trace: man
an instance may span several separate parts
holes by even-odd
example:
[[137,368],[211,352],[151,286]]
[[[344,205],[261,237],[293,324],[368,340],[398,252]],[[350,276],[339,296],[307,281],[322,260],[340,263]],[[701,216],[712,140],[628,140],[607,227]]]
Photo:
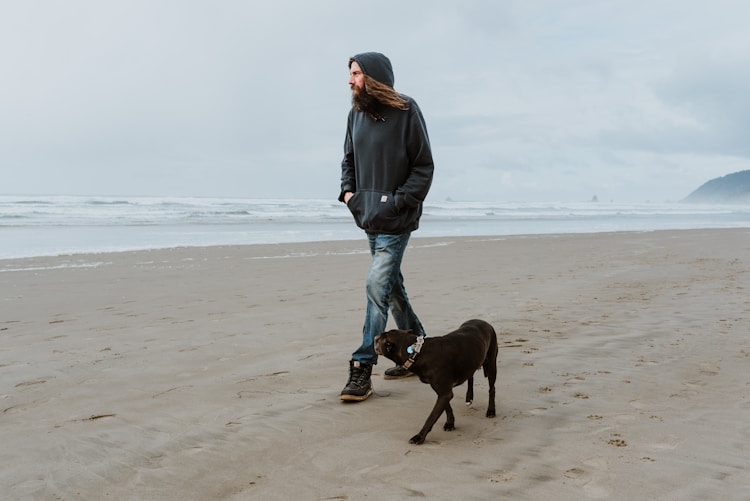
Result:
[[[357,225],[367,233],[372,260],[366,283],[367,306],[361,345],[351,356],[348,381],[340,396],[343,401],[363,401],[372,394],[371,372],[378,359],[374,349],[374,337],[385,331],[389,308],[399,329],[410,329],[424,337],[424,330],[409,301],[400,268],[411,232],[417,229],[422,212],[422,205],[431,185],[434,167],[426,126],[419,107],[413,99],[394,90],[394,76],[390,60],[381,53],[368,52],[353,56],[349,61],[352,108],[348,117],[339,200],[347,205]],[[385,371],[385,378],[401,378],[412,374],[398,366]]]

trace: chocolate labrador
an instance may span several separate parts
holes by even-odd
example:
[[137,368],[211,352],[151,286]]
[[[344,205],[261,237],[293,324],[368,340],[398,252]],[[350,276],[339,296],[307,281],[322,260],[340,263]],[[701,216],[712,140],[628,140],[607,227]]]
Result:
[[495,384],[497,372],[497,361],[498,347],[496,333],[490,324],[482,320],[475,319],[464,322],[458,329],[443,336],[420,338],[410,330],[400,330],[396,329],[385,332],[375,338],[375,349],[378,354],[386,357],[416,374],[423,383],[429,384],[437,394],[437,401],[420,432],[409,440],[413,444],[422,444],[435,423],[444,411],[448,417],[443,430],[450,431],[455,429],[455,421],[450,402],[453,397],[453,388],[467,381],[466,402],[468,406],[473,400],[473,375],[481,366],[489,384],[489,401],[486,417],[495,417]]

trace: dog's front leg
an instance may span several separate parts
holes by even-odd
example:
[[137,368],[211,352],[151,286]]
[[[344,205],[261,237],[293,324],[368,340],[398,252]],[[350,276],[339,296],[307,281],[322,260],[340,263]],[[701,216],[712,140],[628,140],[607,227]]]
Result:
[[451,406],[449,402],[446,405],[445,412],[447,417],[446,422],[444,425],[444,431],[451,431],[455,430],[455,421],[453,411]]
[[438,393],[437,401],[420,432],[409,440],[410,443],[418,445],[424,443],[426,436],[431,430],[433,426],[443,412],[445,410],[448,416],[448,420],[445,425],[447,430],[449,422],[452,427],[454,424],[454,415],[449,403],[453,396],[452,389],[449,387],[447,391],[440,392],[433,385],[433,387]]

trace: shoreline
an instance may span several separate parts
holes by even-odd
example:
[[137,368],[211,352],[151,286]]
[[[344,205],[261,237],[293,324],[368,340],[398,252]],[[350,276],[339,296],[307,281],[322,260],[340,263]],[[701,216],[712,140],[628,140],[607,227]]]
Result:
[[[198,204],[188,199],[181,204],[140,204],[135,200],[102,204],[79,201],[68,206],[23,204],[10,210],[11,221],[2,225],[6,244],[0,251],[0,259],[89,253],[163,249],[185,246],[193,247],[357,240],[364,233],[355,226],[343,205],[311,200],[312,208],[306,208],[300,200],[276,204],[263,204],[256,201]],[[420,238],[460,237],[608,233],[617,232],[750,227],[750,206],[717,206],[658,204],[602,204],[580,203],[558,204],[522,203],[451,203],[447,205],[435,204],[423,215],[421,227],[413,236]]]
[[407,444],[434,405],[435,393],[415,378],[390,382],[381,375],[392,364],[384,359],[374,369],[375,396],[359,404],[342,404],[337,395],[345,382],[348,356],[358,343],[364,312],[364,281],[370,257],[364,240],[198,247],[0,260],[0,336],[0,439],[4,443],[0,483],[9,499],[43,498],[184,499],[309,499],[407,498],[416,494],[433,499],[484,498],[544,499],[713,498],[741,499],[750,496],[745,445],[750,435],[750,381],[748,377],[750,314],[750,229],[707,229],[472,237],[412,237],[403,264],[407,290],[429,336],[444,334],[469,318],[484,318],[496,328],[500,345],[496,419],[486,419],[486,380],[477,372],[474,405],[463,406],[464,384],[455,390],[456,431],[444,432],[441,418],[422,446]]
[[[26,261],[31,260],[44,261],[49,259],[74,260],[80,261],[85,259],[104,258],[111,255],[142,253],[174,252],[194,250],[246,248],[270,249],[272,256],[255,256],[255,258],[266,257],[285,257],[275,255],[280,247],[295,249],[301,249],[306,246],[314,247],[319,246],[326,247],[340,244],[346,249],[366,241],[366,235],[362,230],[356,229],[362,238],[348,236],[340,239],[300,240],[272,242],[197,244],[182,244],[167,246],[95,251],[63,252],[56,254],[35,255],[11,257],[0,257],[0,273],[4,272],[1,265],[17,261]],[[583,232],[531,233],[514,233],[510,234],[498,233],[476,234],[432,235],[428,233],[423,237],[420,230],[415,231],[410,238],[409,247],[413,246],[415,242],[423,241],[429,245],[440,245],[446,241],[475,240],[496,240],[538,238],[552,238],[584,236],[602,236],[624,234],[641,234],[677,232],[750,231],[750,227],[735,227],[671,228],[588,231]],[[296,253],[304,252],[295,250]],[[365,249],[366,254],[370,251]]]

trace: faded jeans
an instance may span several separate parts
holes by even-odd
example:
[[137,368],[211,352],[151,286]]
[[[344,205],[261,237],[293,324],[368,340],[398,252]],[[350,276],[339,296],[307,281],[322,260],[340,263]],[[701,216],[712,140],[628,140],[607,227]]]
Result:
[[424,335],[424,330],[409,301],[404,285],[404,280],[400,269],[402,260],[410,237],[410,233],[400,235],[378,234],[367,234],[372,258],[366,283],[367,306],[361,346],[352,355],[352,359],[361,363],[376,364],[378,359],[374,346],[374,338],[386,330],[389,307],[398,329],[412,329],[417,335]]

